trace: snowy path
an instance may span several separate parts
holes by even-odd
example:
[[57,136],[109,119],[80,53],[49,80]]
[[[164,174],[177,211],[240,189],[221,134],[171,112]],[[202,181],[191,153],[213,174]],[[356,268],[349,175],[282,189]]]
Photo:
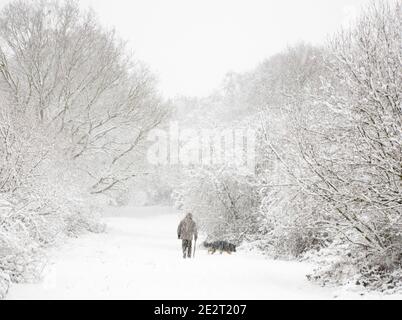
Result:
[[180,216],[170,208],[133,208],[120,210],[118,216],[105,218],[108,225],[108,232],[104,234],[88,235],[83,238],[73,240],[52,254],[52,261],[44,272],[45,276],[41,283],[35,284],[13,286],[7,299],[174,299],[330,299],[335,297],[333,290],[320,288],[309,283],[304,276],[311,271],[310,265],[294,262],[271,261],[259,256],[240,253],[231,256],[225,255],[208,256],[204,250],[199,250],[196,260],[181,260],[180,244],[175,235],[176,229]]

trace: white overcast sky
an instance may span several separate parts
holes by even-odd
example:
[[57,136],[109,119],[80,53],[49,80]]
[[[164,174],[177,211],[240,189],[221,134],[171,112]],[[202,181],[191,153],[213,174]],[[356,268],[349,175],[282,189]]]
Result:
[[[323,42],[327,35],[334,32],[359,12],[362,5],[369,3],[369,0],[79,0],[83,7],[91,6],[97,13],[101,22],[107,26],[114,26],[122,38],[128,41],[138,58],[146,62],[159,77],[161,90],[168,98],[179,94],[199,96],[206,95],[219,85],[227,72],[241,72],[252,68],[264,59],[299,41],[315,43]],[[8,0],[0,0],[0,4],[8,3]]]

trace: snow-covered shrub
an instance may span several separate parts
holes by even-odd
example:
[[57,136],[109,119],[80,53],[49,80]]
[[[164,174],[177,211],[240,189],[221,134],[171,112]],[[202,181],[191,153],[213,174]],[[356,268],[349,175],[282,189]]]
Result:
[[309,201],[308,197],[302,195],[298,190],[293,187],[289,187],[281,189],[274,188],[274,189],[263,187],[263,199],[260,210],[265,216],[264,220],[266,233],[263,238],[267,244],[264,249],[267,253],[276,257],[298,258],[311,251],[319,251],[323,248],[327,247],[332,241],[332,233],[327,227],[324,216],[315,207],[309,207]]
[[64,232],[71,237],[77,237],[87,232],[98,233],[103,233],[106,229],[106,225],[100,221],[100,215],[86,208],[84,209],[88,211],[84,213],[82,211],[67,215],[64,219],[65,224],[65,228]]
[[0,220],[0,272],[7,275],[7,278],[15,282],[22,281],[35,276],[40,248],[37,226],[35,218],[24,212],[24,208],[14,208],[11,203],[1,209]]
[[187,172],[186,179],[181,188],[181,195],[177,199],[182,211],[193,213],[198,221],[201,228],[207,235],[209,241],[222,240],[226,240],[238,244],[244,241],[252,239],[258,232],[261,216],[258,210],[258,193],[253,184],[253,178],[236,174],[236,170],[222,168],[220,169],[209,169],[193,170]]
[[5,273],[1,271],[0,272],[0,299],[4,299],[9,289],[9,288],[11,281],[8,275]]
[[354,245],[349,243],[345,243],[340,237],[336,242],[318,253],[310,254],[307,258],[313,261],[319,265],[313,274],[308,275],[309,280],[324,286],[334,286],[345,285],[366,290],[380,291],[389,294],[402,292],[402,278],[401,257],[393,254],[385,254],[381,256],[371,254],[366,251],[360,249]]

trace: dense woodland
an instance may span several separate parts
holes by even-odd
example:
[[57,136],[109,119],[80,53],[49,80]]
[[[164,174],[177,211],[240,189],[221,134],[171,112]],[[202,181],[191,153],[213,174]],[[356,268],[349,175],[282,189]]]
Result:
[[[149,203],[170,202],[186,212],[193,212],[203,231],[211,239],[226,239],[251,250],[261,250],[272,258],[314,260],[320,267],[308,278],[320,284],[343,284],[349,282],[376,290],[399,291],[402,287],[402,94],[401,1],[372,2],[351,26],[340,31],[319,47],[303,43],[292,46],[243,74],[228,74],[221,87],[208,98],[183,97],[164,102],[157,89],[157,82],[146,66],[127,53],[124,44],[114,32],[103,28],[92,12],[81,11],[73,1],[15,1],[3,8],[0,17],[0,297],[5,293],[10,282],[27,281],[36,277],[43,266],[43,251],[56,242],[86,232],[104,232],[104,227],[98,219],[103,207],[109,203],[126,204],[131,195],[140,190],[149,192]],[[151,130],[168,126],[169,121],[179,121],[181,125],[202,128],[251,128],[257,132],[257,160],[255,173],[246,175],[229,166],[154,168],[146,162],[147,136]]]

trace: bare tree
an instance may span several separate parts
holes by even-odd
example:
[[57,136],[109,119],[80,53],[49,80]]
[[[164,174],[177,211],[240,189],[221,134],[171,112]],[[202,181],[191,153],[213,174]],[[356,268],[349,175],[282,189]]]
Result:
[[127,55],[123,44],[116,36],[114,31],[106,31],[99,26],[93,13],[81,13],[76,3],[72,1],[59,2],[42,0],[35,2],[15,1],[3,9],[0,20],[0,60],[3,92],[7,93],[8,103],[12,104],[19,115],[28,115],[36,126],[45,128],[50,136],[54,137],[54,143],[63,147],[67,157],[77,162],[93,181],[92,192],[99,193],[111,190],[141,171],[134,163],[147,132],[159,124],[165,114],[161,101],[155,89],[155,80],[143,65]]

